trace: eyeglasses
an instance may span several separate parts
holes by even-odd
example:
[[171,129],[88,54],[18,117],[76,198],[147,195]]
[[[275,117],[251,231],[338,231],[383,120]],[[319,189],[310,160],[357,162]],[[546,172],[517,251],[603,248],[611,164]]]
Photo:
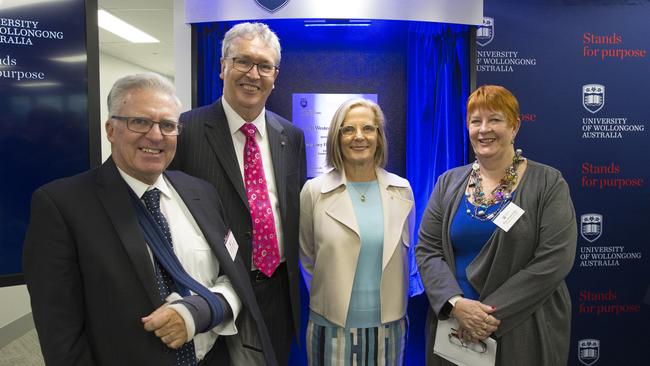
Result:
[[133,132],[144,134],[148,133],[152,128],[154,124],[158,124],[161,134],[167,136],[174,136],[179,135],[182,129],[183,125],[173,121],[165,121],[167,120],[155,121],[140,117],[111,116],[111,118],[122,121],[126,121],[127,130],[128,129]]
[[458,335],[457,330],[451,327],[451,331],[448,335],[449,342],[457,346],[468,349],[475,352],[480,353],[485,353],[487,350],[487,345],[481,339],[477,342],[467,342],[462,339]]
[[257,66],[257,68],[259,75],[265,77],[269,77],[274,76],[277,69],[279,68],[275,65],[270,63],[255,63],[250,60],[245,58],[233,57],[233,67],[237,70],[244,73],[248,73],[253,67],[253,66]]
[[[358,128],[354,126],[349,125],[347,126],[341,126],[340,131],[341,135],[345,137],[351,137],[356,135],[358,130]],[[376,126],[367,124],[362,126],[361,127],[361,131],[363,135],[367,137],[373,135],[377,132],[378,128]]]

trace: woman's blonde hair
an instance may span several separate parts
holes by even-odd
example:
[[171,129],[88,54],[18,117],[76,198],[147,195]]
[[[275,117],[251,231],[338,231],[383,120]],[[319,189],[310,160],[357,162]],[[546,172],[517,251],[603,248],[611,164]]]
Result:
[[340,130],[346,117],[350,110],[356,107],[365,107],[371,110],[374,115],[374,122],[377,129],[377,146],[374,157],[375,167],[384,167],[387,159],[387,145],[384,126],[385,124],[385,118],[380,106],[370,100],[362,98],[354,98],[345,102],[338,108],[333,117],[329,128],[326,146],[326,162],[328,166],[333,167],[339,171],[343,170],[343,160],[340,143]]

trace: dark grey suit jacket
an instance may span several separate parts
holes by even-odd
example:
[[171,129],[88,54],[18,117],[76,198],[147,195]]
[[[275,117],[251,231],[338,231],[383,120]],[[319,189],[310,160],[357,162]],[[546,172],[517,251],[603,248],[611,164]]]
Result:
[[[172,167],[212,183],[217,189],[232,230],[240,247],[240,252],[247,268],[251,268],[252,245],[251,240],[252,225],[246,192],[225,113],[220,99],[210,105],[194,109],[181,115],[180,123],[184,124],[184,129],[178,140],[178,148]],[[300,317],[300,307],[299,290],[300,274],[298,263],[299,194],[306,179],[306,167],[304,133],[285,119],[267,110],[266,115],[267,130],[278,194],[290,291],[291,302],[295,334],[299,335]]]
[[[24,245],[24,274],[30,294],[34,318],[45,360],[48,365],[174,365],[175,355],[153,334],[144,330],[140,319],[163,304],[158,293],[151,259],[129,196],[129,187],[119,174],[113,161],[110,157],[102,166],[72,177],[56,180],[38,189],[33,195],[30,221]],[[217,193],[210,184],[180,172],[167,172],[167,177],[181,197],[199,226],[220,264],[220,272],[228,276],[244,307],[243,311],[258,320],[255,337],[259,338],[269,366],[276,364],[269,337],[247,275],[248,271],[240,259],[232,260],[223,244],[227,229],[222,219],[223,211]],[[215,360],[223,359],[224,355],[216,355]]]

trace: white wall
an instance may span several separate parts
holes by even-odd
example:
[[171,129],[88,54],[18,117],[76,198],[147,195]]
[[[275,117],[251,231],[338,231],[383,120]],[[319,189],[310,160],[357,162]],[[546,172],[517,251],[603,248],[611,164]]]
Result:
[[18,286],[4,287],[0,289],[0,330],[4,327],[19,318],[31,312],[29,296],[25,285],[20,285]]
[[33,328],[33,320],[31,316],[31,310],[29,294],[25,285],[13,286],[0,288],[0,349],[14,340],[20,337]]
[[182,112],[191,109],[191,82],[192,78],[191,73],[192,54],[191,45],[191,26],[185,23],[185,0],[174,0],[173,19],[173,29],[175,84],[177,95],[181,101],[182,105]]
[[108,117],[106,102],[107,97],[114,82],[121,77],[132,74],[147,72],[153,72],[139,66],[117,58],[102,52],[100,52],[100,112],[101,148],[103,162],[110,154],[110,144],[107,140],[104,125]]

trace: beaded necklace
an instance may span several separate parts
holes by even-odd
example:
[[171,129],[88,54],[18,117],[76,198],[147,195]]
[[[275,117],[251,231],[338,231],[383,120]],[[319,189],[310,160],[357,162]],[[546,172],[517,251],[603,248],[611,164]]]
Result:
[[[466,212],[473,218],[483,221],[491,220],[498,215],[511,199],[512,188],[515,186],[518,178],[517,169],[520,163],[526,160],[521,155],[523,150],[517,149],[511,165],[505,171],[505,175],[494,189],[489,196],[484,193],[482,186],[482,178],[480,172],[480,166],[476,160],[473,164],[469,179],[469,189],[465,193],[466,198],[472,197],[473,202],[472,209],[466,199]],[[487,209],[494,204],[498,204],[496,210],[486,215]]]

